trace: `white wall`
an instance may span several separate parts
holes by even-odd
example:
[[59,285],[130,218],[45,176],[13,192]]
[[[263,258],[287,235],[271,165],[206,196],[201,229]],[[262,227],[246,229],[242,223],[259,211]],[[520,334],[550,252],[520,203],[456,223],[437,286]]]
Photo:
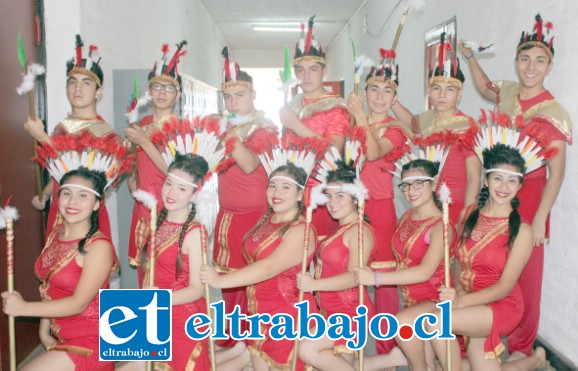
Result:
[[[533,27],[535,14],[540,12],[543,19],[554,23],[555,67],[545,83],[566,108],[574,120],[578,120],[578,107],[574,103],[578,98],[578,68],[578,51],[574,43],[578,36],[578,29],[575,25],[575,15],[578,11],[578,2],[558,0],[489,0],[485,1],[441,0],[428,0],[425,7],[409,15],[397,48],[397,53],[400,72],[400,100],[413,112],[424,110],[424,33],[456,15],[458,37],[484,42],[495,42],[497,51],[494,56],[480,58],[480,63],[491,79],[516,79],[513,63],[515,49],[522,31],[529,31]],[[572,188],[578,181],[578,166],[576,162],[576,149],[569,146],[565,181],[552,212],[552,244],[546,248],[545,274],[543,283],[542,312],[539,336],[572,362],[578,365],[578,310],[578,291],[575,286],[578,281],[578,250],[575,243],[578,239],[578,201]],[[367,15],[367,22],[370,33],[377,33],[397,2],[371,0],[327,53],[330,80],[346,79],[346,91],[351,91],[353,84],[351,38],[354,42],[358,54],[365,53],[377,61],[379,47],[390,48],[401,16],[401,7],[396,8],[385,28],[385,33],[379,37],[362,34],[363,16]],[[467,114],[477,116],[481,107],[489,108],[474,90],[466,63],[462,57],[466,80],[464,93],[460,107]]]

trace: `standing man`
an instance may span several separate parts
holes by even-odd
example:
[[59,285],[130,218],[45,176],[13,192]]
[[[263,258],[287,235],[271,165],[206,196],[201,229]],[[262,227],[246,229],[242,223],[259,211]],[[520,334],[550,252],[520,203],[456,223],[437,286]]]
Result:
[[[165,179],[168,168],[158,149],[151,140],[150,136],[156,130],[160,130],[165,122],[175,117],[174,112],[175,103],[179,101],[181,94],[181,78],[178,72],[178,65],[180,58],[187,52],[182,49],[186,44],[185,39],[178,44],[172,59],[168,59],[169,48],[168,44],[164,44],[162,48],[163,57],[160,63],[155,63],[148,77],[149,82],[148,91],[150,95],[153,113],[141,119],[138,125],[131,122],[125,130],[126,136],[135,147],[137,164],[136,169],[127,180],[130,192],[134,192],[137,188],[153,194],[157,200],[158,210],[162,210],[163,206],[161,195],[161,189]],[[140,253],[148,233],[150,212],[141,202],[135,201],[132,216],[128,253],[129,263],[133,266],[140,266]],[[142,282],[142,272],[139,268],[139,286]]]
[[[294,71],[303,93],[296,96],[285,106],[280,111],[280,118],[283,128],[287,130],[286,134],[291,140],[291,136],[324,138],[342,151],[345,143],[345,139],[350,133],[350,118],[345,101],[341,97],[326,90],[323,85],[323,79],[327,73],[325,55],[319,43],[313,37],[313,20],[315,16],[309,18],[307,34],[305,36],[303,24],[300,39],[296,47],[294,61]],[[338,226],[337,222],[333,221],[325,208],[317,208],[313,216],[313,222],[319,235],[324,236],[329,235],[336,231]]]
[[[103,72],[100,66],[100,58],[96,59],[97,49],[95,45],[90,45],[88,56],[83,59],[83,50],[84,44],[80,35],[76,35],[75,47],[76,51],[75,56],[67,62],[66,69],[67,73],[66,88],[67,98],[71,107],[71,113],[57,125],[50,137],[44,130],[44,125],[39,119],[33,120],[29,117],[24,126],[31,136],[40,142],[52,143],[53,140],[61,140],[71,136],[76,140],[87,145],[93,140],[117,141],[122,142],[121,138],[116,134],[112,126],[105,122],[103,118],[97,113],[96,106],[98,99],[102,96]],[[61,221],[61,217],[58,212],[58,196],[60,185],[53,179],[43,188],[42,197],[34,196],[32,203],[36,209],[41,210],[45,208],[48,198],[52,197],[48,218],[46,232],[48,236],[55,225]],[[111,239],[110,223],[105,203],[99,209],[99,222],[100,230]]]
[[566,143],[572,144],[572,126],[568,113],[544,85],[544,80],[552,69],[554,56],[553,37],[550,33],[553,25],[549,22],[544,25],[539,14],[534,18],[536,22],[532,33],[523,32],[516,50],[515,67],[518,78],[518,82],[506,81],[491,82],[478,63],[472,49],[465,47],[462,40],[459,44],[462,52],[468,61],[476,88],[484,98],[498,105],[501,112],[523,122],[522,137],[528,135],[544,144],[548,152],[553,153],[546,165],[524,176],[523,186],[518,193],[520,201],[519,211],[523,219],[532,225],[535,247],[529,260],[518,281],[523,293],[524,303],[524,315],[519,326],[507,339],[512,361],[532,354],[532,348],[538,332],[544,259],[544,242],[549,241],[549,215],[564,179],[566,156]]
[[[243,253],[243,239],[247,232],[258,223],[259,219],[267,212],[268,208],[265,192],[268,182],[268,176],[258,157],[262,153],[271,151],[272,146],[278,142],[278,130],[272,121],[264,117],[263,113],[256,110],[254,103],[256,93],[253,87],[252,77],[239,69],[239,65],[234,62],[226,46],[222,51],[225,61],[221,89],[228,114],[225,124],[227,147],[231,148],[232,165],[218,175],[218,191],[220,208],[216,223],[213,263],[218,272],[229,273],[246,265]],[[222,293],[227,313],[233,312],[235,305],[239,305],[242,313],[247,313],[246,286],[237,288],[223,289]],[[219,344],[224,347],[231,347],[236,343],[233,339]]]

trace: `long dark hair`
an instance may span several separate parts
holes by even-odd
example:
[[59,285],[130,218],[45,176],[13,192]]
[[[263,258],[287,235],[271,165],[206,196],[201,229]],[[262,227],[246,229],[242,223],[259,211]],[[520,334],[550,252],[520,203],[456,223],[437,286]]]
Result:
[[[100,202],[104,193],[104,188],[106,184],[106,177],[104,173],[90,170],[84,167],[79,167],[78,169],[72,170],[67,173],[61,178],[60,183],[61,185],[65,185],[72,177],[77,177],[82,178],[91,182],[91,188],[102,196],[95,196],[98,201]],[[80,240],[78,244],[78,249],[79,253],[84,254],[86,253],[84,247],[88,239],[94,235],[99,230],[99,209],[92,211],[90,218],[90,226],[89,230],[83,239]],[[62,188],[61,188],[58,195],[62,192]]]
[[[422,159],[418,159],[410,162],[402,166],[401,177],[403,178],[404,172],[416,169],[422,169],[426,175],[426,176],[434,178],[438,174],[439,170],[440,162],[433,162],[428,160]],[[437,196],[434,189],[432,192],[433,199],[437,207],[441,210],[442,205]]]
[[[182,171],[192,176],[194,180],[193,183],[202,185],[204,178],[208,171],[208,164],[204,158],[202,157],[189,154],[182,155],[177,153],[174,161],[169,167],[167,173],[177,169]],[[182,247],[189,227],[196,215],[196,208],[194,203],[192,203],[189,214],[180,231],[178,245],[178,252],[176,262],[176,268],[175,277],[178,277],[182,267]],[[167,209],[163,208],[159,214],[157,221],[157,229],[162,225],[168,213]],[[149,240],[147,238],[147,241],[143,248],[141,255],[141,266],[145,266],[147,259],[147,253]]]
[[[485,170],[495,168],[500,165],[509,165],[514,167],[523,174],[526,172],[525,161],[517,150],[508,146],[498,143],[491,149],[487,149],[483,151],[484,167]],[[465,243],[471,236],[471,234],[478,221],[480,209],[483,208],[490,196],[488,186],[483,186],[478,197],[478,207],[470,215],[466,220],[460,238],[460,243]],[[509,232],[508,247],[512,247],[520,228],[521,220],[518,210],[519,202],[517,194],[511,201],[512,210],[509,216]],[[521,185],[524,179],[523,176],[519,178]],[[486,178],[489,178],[490,173],[486,173]]]
[[[275,176],[281,173],[287,174],[292,179],[304,187],[308,176],[302,168],[296,166],[292,163],[288,163],[279,167],[270,175],[270,179]],[[298,210],[292,219],[279,229],[278,234],[281,238],[283,236],[295,221],[297,221],[302,214],[304,209],[304,205],[302,200],[298,200]],[[273,211],[270,205],[267,211],[259,221],[243,238],[243,242],[252,234],[262,226],[269,218],[273,212]]]

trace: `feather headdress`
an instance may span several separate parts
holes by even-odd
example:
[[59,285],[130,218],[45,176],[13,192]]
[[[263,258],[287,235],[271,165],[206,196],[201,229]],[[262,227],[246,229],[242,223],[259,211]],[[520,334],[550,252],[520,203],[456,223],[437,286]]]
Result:
[[296,65],[303,61],[312,61],[325,64],[325,55],[319,42],[314,39],[314,22],[315,14],[309,18],[306,34],[305,32],[305,25],[301,23],[301,35],[299,40],[296,45],[294,57],[294,65]]
[[537,46],[545,50],[545,51],[549,56],[551,60],[554,55],[554,50],[553,43],[554,37],[551,33],[553,26],[552,22],[548,22],[544,23],[539,13],[535,17],[535,23],[532,32],[522,32],[521,38],[517,47],[517,53],[523,48],[530,46]]
[[180,77],[178,67],[181,57],[185,56],[187,52],[184,48],[187,44],[187,40],[183,40],[176,45],[176,49],[172,57],[168,60],[169,45],[165,43],[161,48],[162,54],[162,58],[160,63],[156,62],[155,63],[148,77],[150,83],[158,82],[159,83],[170,84],[180,89]]
[[430,70],[429,78],[430,76],[429,85],[430,85],[440,82],[450,83],[460,88],[465,80],[465,78],[460,68],[460,63],[450,42],[446,37],[446,33],[442,32],[437,50],[437,62],[436,66]]
[[451,148],[451,146],[440,142],[424,146],[410,145],[410,152],[406,153],[399,160],[394,163],[396,170],[392,174],[401,179],[401,174],[403,166],[408,163],[415,160],[422,159],[435,163],[439,163],[438,174],[442,171]]
[[396,55],[395,50],[391,49],[387,50],[382,48],[381,47],[380,52],[381,61],[379,65],[372,66],[370,71],[366,78],[366,83],[369,84],[374,81],[378,81],[383,82],[388,80],[392,82],[395,86],[397,88],[399,84],[398,75],[398,66],[396,63]]
[[78,73],[86,75],[95,81],[98,86],[102,86],[103,82],[103,72],[100,66],[100,62],[101,58],[96,59],[97,55],[97,47],[94,45],[90,45],[88,54],[86,58],[83,57],[83,50],[84,44],[80,35],[77,34],[75,44],[75,56],[67,62],[66,68],[67,72],[67,76]]
[[238,85],[247,87],[251,89],[253,88],[252,79],[248,74],[240,70],[239,65],[233,59],[232,54],[227,46],[225,46],[222,51],[222,55],[225,60],[224,61],[222,81],[221,90],[223,90]]

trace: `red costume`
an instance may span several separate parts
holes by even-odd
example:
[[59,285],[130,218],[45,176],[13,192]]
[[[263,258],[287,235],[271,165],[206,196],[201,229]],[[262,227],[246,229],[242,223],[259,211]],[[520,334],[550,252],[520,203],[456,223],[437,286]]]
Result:
[[[60,122],[53,131],[51,137],[63,135],[73,135],[78,137],[88,132],[95,140],[100,139],[106,141],[117,141],[122,142],[122,139],[115,133],[114,129],[99,116],[95,118],[86,120],[69,117]],[[61,217],[58,211],[58,203],[60,186],[58,182],[53,179],[53,189],[46,231],[48,237],[56,224],[62,223]],[[103,194],[99,211],[99,230],[102,232],[112,241],[109,218]]]
[[[205,298],[201,297],[193,302],[172,306],[172,340],[174,345],[172,349],[172,360],[165,362],[155,362],[156,366],[163,369],[178,370],[195,370],[202,371],[210,369],[207,340],[198,341],[190,339],[184,330],[186,322],[191,315],[207,311]],[[183,289],[189,286],[189,259],[187,254],[182,253],[182,263],[180,272],[176,275],[176,262],[178,251],[179,237],[184,224],[170,222],[165,219],[156,233],[154,286],[160,289],[169,289],[175,291]],[[187,234],[201,226],[196,222],[192,222],[187,230]],[[148,283],[149,275],[145,273],[144,281]],[[201,233],[205,233],[202,229]]]
[[[218,189],[220,208],[216,222],[213,262],[216,271],[226,273],[244,267],[246,263],[243,254],[242,240],[245,235],[255,225],[268,209],[265,193],[269,178],[261,164],[253,173],[247,174],[236,164],[234,164],[219,174],[218,179],[219,185]],[[236,126],[235,130],[239,139],[248,149],[257,154],[270,151],[272,147],[277,141],[277,129],[272,123],[259,114],[252,121]],[[240,305],[241,313],[247,313],[246,287],[236,287],[238,288],[223,289],[222,293],[227,313],[231,313],[236,305]],[[219,342],[219,346],[231,347],[236,343],[232,340],[224,342]]]
[[[65,351],[75,365],[77,370],[94,370],[101,369],[114,370],[114,363],[109,361],[99,362],[99,297],[97,293],[84,311],[75,315],[50,319],[52,335],[58,340],[57,344],[47,349],[51,351]],[[78,246],[79,240],[61,241],[59,236],[65,225],[59,224],[54,227],[48,236],[46,245],[35,264],[35,273],[42,282],[40,292],[43,301],[48,301],[66,298],[73,295],[83,270],[77,263],[75,258],[79,255]],[[102,240],[106,241],[110,244],[115,263],[110,268],[112,273],[117,267],[115,252],[110,239],[98,230],[94,235],[87,240],[84,247],[87,253],[90,254],[90,247],[94,242]],[[108,278],[102,285],[102,289],[108,288]]]
[[[491,218],[480,213],[477,223],[472,232],[471,237],[457,248],[455,253],[462,266],[461,280],[464,290],[469,293],[483,290],[498,283],[504,270],[511,250],[508,246],[509,232],[509,218]],[[519,325],[524,313],[524,304],[520,288],[517,283],[506,297],[487,305],[493,312],[492,328],[484,343],[485,359],[499,359],[500,355],[505,349],[500,337],[509,335]]]
[[[429,247],[430,241],[430,230],[439,223],[442,223],[442,217],[433,217],[422,220],[412,220],[414,209],[409,209],[401,218],[397,229],[392,240],[393,250],[397,264],[397,269],[400,270],[420,265]],[[406,308],[425,301],[439,302],[439,293],[438,289],[444,284],[444,267],[442,261],[432,276],[428,281],[420,283],[408,285],[399,285],[400,289],[404,297],[404,305]],[[455,232],[453,225],[450,222],[451,229]]]
[[452,203],[449,206],[449,216],[451,221],[454,225],[458,225],[460,214],[465,205],[465,196],[467,185],[467,178],[466,159],[476,154],[473,150],[473,140],[478,129],[473,119],[465,115],[460,110],[452,118],[446,119],[436,119],[435,110],[431,110],[414,117],[412,128],[419,138],[415,144],[422,145],[436,144],[441,142],[447,146],[451,146],[451,148],[439,177],[437,193],[441,184],[446,183],[451,192]]
[[[295,112],[303,124],[316,133],[322,136],[328,143],[332,143],[332,137],[339,137],[346,138],[350,132],[350,117],[344,100],[340,96],[330,93],[315,99],[307,99],[301,94],[297,95],[288,103],[288,107]],[[326,208],[317,208],[313,214],[313,223],[320,236],[327,236],[333,234],[339,227],[338,223],[330,217]],[[288,130],[286,134],[289,141],[294,140],[296,134]],[[312,177],[307,184],[309,188],[319,183]]]
[[[334,234],[322,241],[316,259],[316,265],[315,278],[320,279],[332,277],[349,271],[349,248],[344,244],[343,239],[345,232],[357,226],[357,222],[353,222],[340,227],[340,229]],[[359,304],[359,290],[357,286],[353,288],[341,291],[321,291],[317,292],[317,301],[322,313],[326,318],[335,313],[341,313],[347,315],[352,318],[357,315],[356,309]],[[364,305],[368,308],[367,317],[372,318],[375,314],[375,309],[371,300],[368,294],[367,287],[364,287]],[[341,339],[334,342],[334,353],[354,353],[346,345],[346,340]],[[352,331],[356,332],[356,326],[354,322],[352,325]],[[369,225],[364,222],[364,226],[371,229]]]
[[[572,144],[572,131],[570,118],[564,109],[547,90],[528,100],[519,99],[519,84],[507,81],[500,81],[495,83],[499,92],[500,111],[511,116],[522,115],[525,125],[521,132],[521,139],[526,135],[544,137],[547,141],[560,140]],[[517,351],[528,355],[532,354],[532,348],[538,332],[544,259],[544,244],[532,249],[532,255],[518,281],[523,294],[525,311],[520,325],[508,338],[509,352]],[[525,175],[521,190],[517,193],[520,203],[519,212],[523,220],[532,223],[541,201],[544,188],[547,182],[547,170],[545,166]],[[546,237],[549,237],[549,216],[546,222]]]
[[[390,171],[395,171],[395,163],[409,148],[404,144],[411,134],[404,124],[389,117],[384,120],[370,125],[370,129],[378,139],[386,138],[393,144],[395,149],[382,158],[372,161],[367,161],[360,175],[361,180],[368,190],[370,196],[365,205],[365,212],[375,232],[375,243],[370,265],[372,269],[383,271],[390,271],[396,268],[395,260],[391,246],[391,242],[397,223],[396,213],[394,203],[393,176]],[[397,286],[382,286],[375,289],[375,308],[378,313],[385,313],[396,314],[399,310],[399,296]],[[378,341],[376,345],[379,354],[388,354],[396,345],[394,339],[386,341]],[[383,327],[382,331],[386,333],[387,329]]]
[[[129,263],[137,268],[139,279],[139,285],[142,285],[142,271],[140,268],[140,252],[146,239],[150,225],[150,210],[139,201],[135,201],[133,210],[129,240],[128,253]],[[140,146],[135,146],[137,167],[137,188],[145,191],[155,196],[157,203],[157,210],[162,210],[163,204],[161,193],[162,186],[166,177],[158,168]],[[139,123],[139,125],[149,137],[154,130],[161,129],[163,122],[159,123],[153,122],[153,116],[150,115],[143,118]]]
[[[270,279],[247,287],[248,308],[249,314],[266,313],[272,315],[282,313],[291,315],[297,324],[297,310],[293,305],[298,302],[299,291],[296,285],[296,276],[301,270],[301,265],[299,264]],[[249,264],[266,258],[271,255],[284,239],[277,232],[287,223],[274,223],[269,219],[245,240],[244,251],[246,259]],[[290,340],[273,340],[267,337],[267,339],[247,342],[251,352],[258,355],[272,367],[282,369],[290,368],[295,342]],[[310,312],[316,312],[316,305],[313,295],[304,292],[304,300],[310,301]],[[266,335],[272,326],[264,323],[261,327],[262,334]],[[310,237],[314,242],[316,238],[315,229],[311,226]],[[297,369],[305,369],[302,361],[298,360]],[[292,226],[304,224],[304,221],[297,221]],[[315,252],[311,251],[308,266]]]

